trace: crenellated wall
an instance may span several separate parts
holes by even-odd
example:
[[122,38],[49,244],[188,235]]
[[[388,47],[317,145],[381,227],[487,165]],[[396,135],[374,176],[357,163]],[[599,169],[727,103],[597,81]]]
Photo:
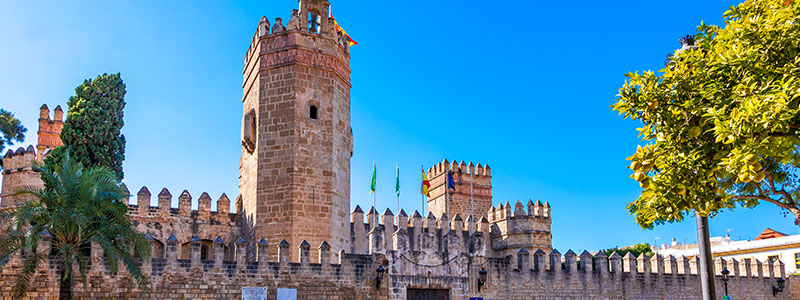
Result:
[[535,252],[538,248],[547,251],[552,250],[552,238],[551,227],[550,206],[547,201],[543,206],[539,200],[534,203],[528,199],[527,207],[527,211],[521,202],[517,201],[513,208],[510,203],[500,204],[497,208],[492,207],[488,214],[488,221],[493,229],[491,234],[492,248],[497,254],[497,256],[502,256],[515,254],[520,249],[525,249],[530,252]]
[[[446,159],[428,169],[427,174],[430,184],[430,196],[427,202],[429,209],[436,217],[446,213],[452,215],[458,214],[464,217],[470,216],[473,212],[475,216],[485,215],[492,206],[492,197],[491,168],[487,165],[459,162],[454,160],[450,162]],[[455,190],[446,191],[446,175],[448,171],[452,173]],[[449,204],[444,200],[448,196]]]
[[[93,245],[88,286],[77,285],[76,297],[144,299],[180,298],[203,299],[241,299],[241,288],[247,286],[267,287],[270,295],[275,295],[276,288],[297,288],[299,299],[406,299],[408,289],[447,289],[452,300],[466,300],[469,296],[494,299],[698,299],[700,292],[700,284],[694,266],[699,262],[672,257],[652,259],[644,255],[640,257],[583,253],[579,255],[570,250],[563,255],[555,249],[549,253],[539,250],[532,254],[523,248],[517,254],[499,258],[487,257],[487,247],[483,232],[466,235],[456,230],[423,232],[421,250],[413,250],[403,228],[398,228],[392,235],[392,249],[384,248],[384,228],[376,225],[369,233],[369,254],[350,254],[343,251],[334,260],[327,241],[313,247],[319,255],[312,257],[310,244],[305,241],[293,247],[285,239],[277,245],[271,245],[263,239],[256,244],[257,256],[247,259],[245,240],[240,239],[233,242],[232,256],[226,259],[225,241],[220,236],[211,243],[207,259],[202,257],[203,241],[198,235],[190,238],[187,258],[180,258],[180,241],[173,237],[167,238],[165,258],[156,258],[143,262],[142,267],[150,282],[146,291],[139,289],[124,272],[113,278],[108,273],[107,263],[98,247]],[[734,299],[789,299],[793,287],[789,282],[783,291],[773,297],[773,288],[784,273],[784,263],[741,262],[716,259],[718,293],[722,294],[721,268],[730,269],[729,292]],[[55,297],[58,271],[51,256],[49,268],[43,268],[37,273],[32,291],[36,297]],[[13,270],[19,267],[19,256],[14,258],[0,276],[0,296],[9,297]],[[486,281],[479,282],[481,269],[486,271]],[[277,260],[270,260],[266,253],[274,250]],[[290,252],[295,252],[298,259],[290,261]]]
[[60,135],[64,125],[63,118],[63,111],[60,105],[57,105],[53,111],[53,117],[50,119],[50,111],[47,105],[43,104],[40,108],[40,116],[38,120],[37,143],[37,152],[42,153],[47,149],[54,149],[59,146],[63,145]]
[[[487,165],[444,160],[426,171],[432,187],[428,214],[370,210],[366,213],[357,205],[348,218],[352,137],[350,125],[350,54],[348,41],[334,30],[332,18],[327,18],[328,0],[303,0],[285,25],[278,17],[273,25],[262,16],[244,59],[243,86],[242,150],[239,193],[231,213],[231,200],[224,193],[217,198],[217,211],[211,211],[213,199],[207,192],[197,196],[197,211],[190,207],[195,196],[185,190],[177,195],[178,207],[170,207],[174,196],[165,187],[155,195],[143,186],[130,201],[127,211],[134,225],[150,242],[154,256],[141,264],[148,281],[147,290],[140,289],[125,272],[112,277],[100,246],[91,245],[88,286],[77,285],[77,298],[106,299],[241,299],[242,287],[268,287],[269,300],[275,300],[276,288],[297,288],[299,299],[355,299],[406,300],[409,289],[445,289],[453,300],[481,297],[492,299],[698,299],[700,292],[696,260],[670,257],[655,258],[568,252],[562,254],[552,247],[551,208],[548,202],[532,201],[492,205],[492,169]],[[51,119],[46,104],[40,109],[39,152],[31,146],[10,151],[3,157],[2,209],[25,200],[11,194],[25,185],[42,186],[39,175],[30,168],[33,161],[39,161],[60,144],[63,113],[57,106]],[[784,264],[717,260],[715,270],[732,270],[729,288],[734,299],[789,299],[792,286],[772,297],[776,278],[784,275]],[[55,298],[58,292],[59,270],[53,256],[39,269],[28,296],[36,299]],[[0,272],[0,298],[8,298],[21,261],[17,255]],[[446,202],[446,174],[452,173],[456,190]],[[45,243],[37,250],[46,252],[50,247]],[[723,287],[717,275],[719,295]]]
[[40,115],[38,121],[38,143],[36,147],[30,145],[26,148],[21,147],[14,151],[9,149],[2,159],[3,163],[2,176],[3,174],[2,188],[0,191],[0,208],[6,208],[15,206],[31,198],[26,195],[14,195],[19,191],[23,190],[27,186],[35,188],[41,188],[44,186],[39,174],[32,169],[33,163],[37,162],[41,163],[54,148],[62,145],[60,134],[63,127],[63,111],[60,105],[56,106],[50,118],[50,111],[47,105],[43,104],[40,108]]
[[550,204],[542,205],[538,200],[535,204],[529,200],[527,210],[519,200],[514,209],[510,210],[510,204],[500,205],[497,209],[493,208],[489,213],[473,223],[469,218],[465,220],[458,214],[449,219],[443,214],[437,219],[431,211],[425,219],[415,210],[410,218],[402,209],[396,217],[388,208],[380,216],[373,207],[365,214],[359,205],[351,212],[350,237],[350,253],[367,254],[371,243],[369,234],[376,229],[382,232],[383,249],[396,250],[393,239],[397,235],[402,235],[407,244],[406,249],[419,250],[425,245],[424,235],[430,232],[435,238],[428,245],[438,250],[444,249],[443,235],[451,231],[458,232],[459,235],[466,237],[475,232],[482,232],[487,238],[488,247],[484,256],[493,257],[502,257],[515,254],[521,249],[533,252],[539,249],[546,251],[552,250],[550,227]]
[[211,245],[217,237],[230,242],[223,246],[227,252],[225,258],[233,257],[230,249],[234,249],[233,241],[242,238],[241,225],[241,216],[237,213],[230,213],[230,201],[224,193],[217,200],[217,211],[211,211],[211,196],[203,192],[198,199],[198,210],[191,210],[192,196],[186,189],[178,196],[178,208],[171,208],[172,195],[166,188],[162,189],[157,196],[158,201],[156,206],[151,206],[151,194],[147,187],[143,187],[137,192],[136,199],[129,200],[128,211],[132,221],[137,230],[152,239],[154,244],[153,258],[165,258],[164,248],[170,238],[175,239],[181,249],[179,257],[189,259],[189,245],[193,236],[201,240],[203,259],[209,258]]
[[32,198],[27,195],[17,195],[16,193],[25,189],[26,186],[37,188],[43,187],[43,183],[38,173],[32,169],[33,163],[41,160],[34,147],[31,145],[26,149],[21,147],[14,151],[9,149],[3,157],[3,166],[2,173],[3,177],[2,184],[2,188],[0,191],[0,208],[13,207]]

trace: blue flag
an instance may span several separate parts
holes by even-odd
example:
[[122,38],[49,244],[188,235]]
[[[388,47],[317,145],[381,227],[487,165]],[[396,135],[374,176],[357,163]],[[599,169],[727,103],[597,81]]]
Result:
[[448,172],[447,175],[447,188],[452,190],[454,191],[456,190],[454,181],[452,175],[452,173]]

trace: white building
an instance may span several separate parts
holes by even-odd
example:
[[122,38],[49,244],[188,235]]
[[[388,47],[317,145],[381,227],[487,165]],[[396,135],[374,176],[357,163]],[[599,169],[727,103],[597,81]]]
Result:
[[[739,261],[745,261],[750,260],[752,263],[758,260],[762,262],[780,260],[785,264],[787,274],[791,274],[796,272],[800,273],[800,234],[796,235],[787,235],[768,228],[755,239],[751,241],[747,240],[739,241],[732,240],[729,236],[723,237],[711,237],[711,251],[714,258],[721,257],[727,259],[735,259]],[[691,257],[689,258],[698,256],[698,244],[693,244],[683,245],[679,244],[673,239],[671,246],[662,245],[658,250],[654,249],[660,255],[665,256],[672,255],[676,257],[682,256]]]

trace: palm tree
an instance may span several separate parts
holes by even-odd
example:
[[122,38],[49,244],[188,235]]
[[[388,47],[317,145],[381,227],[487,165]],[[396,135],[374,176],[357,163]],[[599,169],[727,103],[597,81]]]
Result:
[[[13,145],[15,141],[20,142],[24,140],[27,129],[22,125],[20,120],[14,117],[14,114],[1,108],[0,110],[0,153],[7,145],[9,147]],[[2,169],[2,160],[0,160],[0,169]]]
[[[4,267],[14,255],[21,254],[22,263],[13,291],[15,299],[23,297],[28,289],[31,280],[42,262],[50,255],[54,255],[60,267],[60,282],[59,299],[72,299],[73,279],[79,276],[85,288],[87,279],[87,263],[92,242],[103,249],[111,274],[116,274],[120,261],[142,288],[146,288],[146,280],[141,271],[141,260],[150,258],[150,246],[145,237],[134,229],[128,216],[126,201],[127,193],[110,169],[103,167],[82,168],[80,164],[70,160],[68,153],[59,164],[51,167],[36,164],[34,169],[40,173],[45,185],[43,189],[29,187],[19,193],[31,195],[33,199],[7,213],[0,214],[0,220],[9,227],[6,232],[11,232],[0,239],[0,268]],[[52,248],[41,250],[39,244],[43,241],[48,241]]]

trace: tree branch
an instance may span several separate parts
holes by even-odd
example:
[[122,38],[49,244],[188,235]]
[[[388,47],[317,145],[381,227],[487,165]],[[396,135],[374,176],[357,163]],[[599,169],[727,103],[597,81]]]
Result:
[[765,196],[755,195],[745,195],[741,196],[735,196],[731,198],[735,200],[740,199],[754,199],[763,201],[771,203],[788,210],[792,209],[793,207],[787,204],[785,204],[779,201]]
[[773,175],[768,171],[764,170],[765,174],[767,175],[770,187],[772,192],[783,196],[787,203],[787,204],[795,208],[796,204],[793,197],[784,189],[777,190],[775,186],[774,179]]

